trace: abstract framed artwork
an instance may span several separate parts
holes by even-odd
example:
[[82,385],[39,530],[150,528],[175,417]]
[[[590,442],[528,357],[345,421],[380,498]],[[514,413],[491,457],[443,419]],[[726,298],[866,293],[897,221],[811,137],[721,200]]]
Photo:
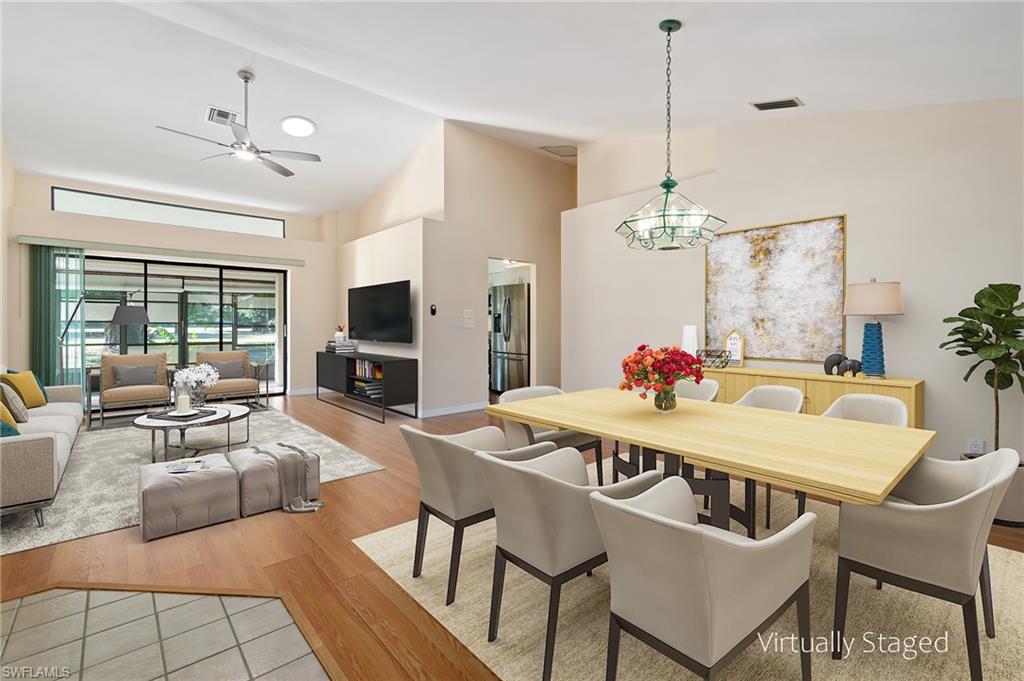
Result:
[[726,336],[734,330],[743,335],[745,358],[787,361],[819,361],[828,355],[845,350],[845,320],[843,313],[845,286],[846,244],[845,216],[827,217],[718,234],[706,249],[705,342],[706,347],[724,347]]

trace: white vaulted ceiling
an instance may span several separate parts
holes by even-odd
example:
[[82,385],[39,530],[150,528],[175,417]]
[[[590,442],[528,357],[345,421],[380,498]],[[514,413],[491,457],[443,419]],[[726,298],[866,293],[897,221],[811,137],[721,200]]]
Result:
[[[525,146],[657,134],[663,127],[664,45],[657,21],[673,16],[687,23],[674,42],[674,116],[678,127],[749,117],[790,116],[1017,97],[1022,95],[1022,7],[1020,3],[375,3],[141,3],[130,5],[4,5],[4,137],[16,165],[26,170],[94,179],[243,202],[262,202],[312,212],[329,208],[353,210],[395,170],[440,119],[457,119]],[[262,147],[316,151],[326,158],[321,168],[292,162],[296,177],[284,181],[264,169],[197,163],[209,151],[205,145],[154,130],[158,123],[200,134],[225,133],[201,120],[207,104],[239,108],[242,93],[233,73],[244,65],[257,71],[251,99],[253,132]],[[320,126],[315,136],[299,141],[281,134],[277,121],[290,112],[308,116]],[[758,114],[749,102],[796,96],[807,104],[801,109]]]

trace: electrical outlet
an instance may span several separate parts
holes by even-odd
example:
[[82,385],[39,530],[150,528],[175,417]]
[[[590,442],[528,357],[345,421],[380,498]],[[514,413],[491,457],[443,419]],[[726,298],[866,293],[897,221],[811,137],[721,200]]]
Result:
[[967,441],[967,453],[972,454],[983,454],[985,447],[985,440],[977,438],[969,438]]

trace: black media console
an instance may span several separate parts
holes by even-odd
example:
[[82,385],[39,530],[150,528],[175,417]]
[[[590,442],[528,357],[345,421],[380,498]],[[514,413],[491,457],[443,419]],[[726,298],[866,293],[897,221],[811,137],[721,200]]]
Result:
[[[418,417],[418,363],[416,359],[357,352],[351,353],[331,353],[319,351],[316,360],[316,395],[317,399],[384,423],[386,410],[410,415],[394,407],[412,404],[412,415]],[[335,401],[320,398],[320,388],[342,394],[346,398],[380,409],[380,419]]]

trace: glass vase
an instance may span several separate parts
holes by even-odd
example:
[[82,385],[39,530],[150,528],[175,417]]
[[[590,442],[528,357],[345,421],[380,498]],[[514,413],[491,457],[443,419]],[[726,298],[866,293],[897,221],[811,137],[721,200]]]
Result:
[[659,392],[656,392],[654,398],[654,404],[658,412],[662,414],[671,413],[677,407],[677,400],[674,388],[666,387]]
[[191,404],[193,408],[200,408],[205,406],[206,397],[203,386],[198,385],[190,388]]

